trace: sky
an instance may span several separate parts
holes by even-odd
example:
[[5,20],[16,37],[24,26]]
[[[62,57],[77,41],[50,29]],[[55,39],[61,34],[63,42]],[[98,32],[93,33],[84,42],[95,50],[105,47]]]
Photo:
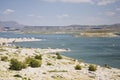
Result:
[[57,26],[74,25],[94,25],[111,24],[120,23],[120,0],[0,0],[0,21],[16,21],[21,24],[27,25],[38,26]]

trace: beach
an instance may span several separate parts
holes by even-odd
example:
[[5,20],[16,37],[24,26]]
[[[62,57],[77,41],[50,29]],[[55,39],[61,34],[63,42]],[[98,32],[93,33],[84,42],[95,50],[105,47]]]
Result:
[[0,38],[0,44],[5,43],[9,43],[22,42],[35,41],[41,41],[41,39],[29,38],[23,37],[25,38]]

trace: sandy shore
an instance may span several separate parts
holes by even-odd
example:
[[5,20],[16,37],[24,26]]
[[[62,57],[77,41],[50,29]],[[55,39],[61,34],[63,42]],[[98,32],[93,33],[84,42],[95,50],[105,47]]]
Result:
[[33,41],[41,41],[41,39],[29,38],[0,38],[0,43],[9,43],[16,42],[20,42]]
[[[63,49],[42,49],[36,48],[38,49],[32,48],[18,48],[11,46],[1,46],[0,49],[0,59],[3,56],[8,56],[8,61],[0,61],[0,80],[120,80],[120,70],[115,68],[110,68],[102,67],[98,65],[97,66],[97,70],[95,72],[91,71],[88,70],[88,67],[90,64],[82,62],[76,61],[78,60],[73,59],[63,56],[62,55],[62,59],[58,59],[56,58],[56,54],[52,54],[50,53],[63,52],[67,50]],[[38,55],[36,54],[41,54],[42,56],[42,63],[41,67],[34,68],[30,67],[28,67],[19,71],[9,70],[9,66],[10,64],[9,60],[12,58],[15,58],[21,61],[23,61],[26,57],[31,56]],[[74,66],[78,64],[82,66],[82,69],[80,70],[75,70]],[[23,77],[15,77],[13,76],[17,74],[18,74],[22,76]],[[52,64],[51,65],[47,65],[48,62]]]

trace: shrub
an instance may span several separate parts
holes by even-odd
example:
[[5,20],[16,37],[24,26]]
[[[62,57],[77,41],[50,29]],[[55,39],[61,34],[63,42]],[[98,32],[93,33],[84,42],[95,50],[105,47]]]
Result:
[[56,53],[56,55],[61,55],[58,53]]
[[0,48],[0,52],[7,51],[4,49]]
[[20,70],[27,67],[27,65],[26,64],[21,62],[16,59],[13,58],[12,60],[11,58],[10,67],[9,69],[14,70]]
[[22,62],[22,68],[24,69],[28,67],[28,65],[24,62]]
[[16,45],[16,49],[19,49],[21,47],[17,46]]
[[67,70],[55,70],[57,69],[48,71],[49,72],[67,72]]
[[54,56],[52,56],[52,58],[57,58]]
[[89,65],[89,69],[87,70],[92,71],[96,71],[97,70],[97,66],[93,65]]
[[5,46],[6,44],[7,43],[3,42],[2,45]]
[[35,58],[36,59],[42,60],[42,55],[36,55]]
[[18,74],[17,74],[13,76],[16,77],[22,78],[22,76]]
[[27,57],[25,60],[26,65],[27,64],[31,64],[29,63],[35,58]]
[[29,65],[27,66],[34,67],[40,67],[42,63],[42,61],[41,60],[29,57],[25,59],[25,63]]
[[16,59],[11,59],[11,62],[10,69],[15,70],[21,70],[22,68],[22,63]]
[[1,61],[7,61],[8,59],[8,57],[7,56],[3,56],[2,58],[1,56]]
[[47,61],[47,65],[52,65],[52,63],[48,62]]
[[82,69],[80,65],[78,63],[75,67],[75,70],[81,70]]
[[109,69],[110,69],[112,68],[108,65],[106,64],[103,66]]
[[62,56],[61,55],[57,55],[57,59],[62,59]]
[[57,57],[57,59],[62,59],[62,56],[58,53],[56,53]]
[[42,60],[32,59],[30,63],[29,62],[29,66],[34,67],[32,68],[36,67],[40,67],[42,62],[40,61]]

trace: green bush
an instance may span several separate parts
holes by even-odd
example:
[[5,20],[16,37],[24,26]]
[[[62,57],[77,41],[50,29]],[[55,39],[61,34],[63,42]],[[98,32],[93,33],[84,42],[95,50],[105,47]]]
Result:
[[27,64],[31,64],[29,63],[35,58],[29,57],[28,56],[25,60],[26,65]]
[[36,59],[42,60],[42,55],[36,55],[35,58]]
[[29,65],[27,66],[34,67],[40,67],[42,63],[42,61],[41,60],[29,57],[25,59],[25,63]]
[[78,63],[75,67],[75,70],[81,70],[82,69],[80,65]]
[[57,55],[57,59],[62,59],[62,56],[61,55]]
[[49,66],[53,64],[49,62],[47,62],[47,66],[48,64]]
[[8,59],[8,57],[7,56],[3,56],[2,58],[1,56],[1,61],[7,61]]
[[89,69],[87,70],[92,71],[96,71],[97,70],[97,66],[95,65],[89,65]]
[[29,66],[34,67],[32,68],[36,67],[40,67],[42,62],[40,61],[42,60],[32,59],[30,63],[29,62]]
[[108,65],[106,64],[103,66],[109,69],[110,69],[112,68]]
[[26,64],[21,62],[16,59],[13,58],[12,60],[11,58],[10,67],[9,69],[14,70],[20,70],[27,67],[27,65]]
[[2,45],[5,46],[6,44],[7,43],[3,42]]
[[28,65],[24,62],[22,62],[22,69],[24,69],[28,67]]
[[13,76],[16,77],[22,78],[22,76],[18,74],[17,74]]
[[0,52],[3,52],[7,50],[4,49],[0,48]]
[[21,47],[17,46],[16,45],[16,49],[19,49]]
[[62,59],[62,56],[58,53],[56,53],[57,57],[57,59]]
[[56,55],[61,55],[58,53],[56,53]]

